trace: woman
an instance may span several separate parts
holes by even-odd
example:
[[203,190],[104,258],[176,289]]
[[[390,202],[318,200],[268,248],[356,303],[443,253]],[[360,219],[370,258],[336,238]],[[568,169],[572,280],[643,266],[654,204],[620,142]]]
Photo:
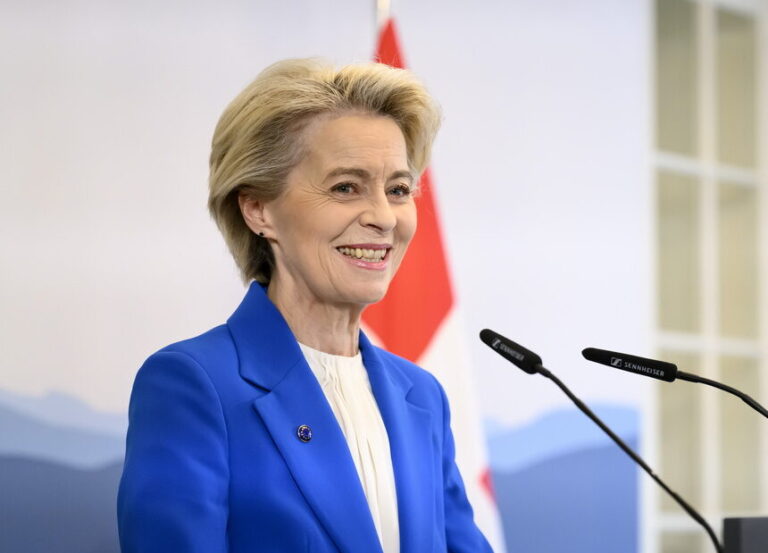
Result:
[[351,65],[338,70],[310,60],[290,60],[269,67],[227,107],[215,131],[212,148],[209,207],[250,290],[226,324],[154,353],[139,370],[132,393],[125,465],[118,498],[120,540],[123,553],[326,552],[366,553],[487,552],[491,549],[475,525],[454,458],[454,449],[445,394],[435,378],[415,365],[372,345],[359,328],[362,310],[383,297],[416,229],[415,192],[419,174],[426,167],[440,112],[421,84],[407,72],[376,64]]

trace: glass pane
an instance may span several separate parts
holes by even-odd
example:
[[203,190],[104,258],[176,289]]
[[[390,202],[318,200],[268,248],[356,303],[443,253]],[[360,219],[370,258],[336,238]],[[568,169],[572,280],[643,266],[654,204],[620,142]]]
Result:
[[720,161],[727,164],[749,167],[755,167],[756,118],[755,26],[752,18],[718,9],[717,22],[717,83],[718,151]]
[[[760,508],[760,445],[761,425],[764,421],[748,406],[736,397],[723,393],[720,397],[720,425],[723,430],[721,438],[721,494],[724,510],[733,512],[756,511]],[[721,378],[723,382],[748,394],[756,398],[760,389],[758,363],[753,359],[731,357],[722,357],[721,362]]]
[[757,198],[756,189],[748,186],[725,183],[719,185],[719,271],[720,293],[720,330],[723,335],[731,337],[756,337],[758,330],[758,252]]
[[659,216],[658,241],[659,260],[658,264],[659,310],[658,308],[661,329],[694,332],[700,329],[700,293],[699,242],[700,228],[699,205],[699,190],[695,178],[665,172],[658,172],[658,212]]
[[701,538],[698,534],[674,532],[664,532],[661,537],[661,552],[666,553],[701,553]]
[[[660,416],[661,458],[659,473],[665,482],[695,508],[701,505],[702,457],[702,446],[700,434],[700,394],[696,385],[675,385],[671,383],[659,383]],[[686,372],[698,373],[699,361],[696,355],[667,351],[662,351],[659,358],[673,363]],[[663,490],[660,494],[662,510],[675,513],[681,512],[681,508]]]
[[695,156],[698,152],[697,138],[698,134],[698,72],[696,18],[696,3],[685,0],[656,0],[656,25],[657,40],[656,59],[657,142],[660,150]]

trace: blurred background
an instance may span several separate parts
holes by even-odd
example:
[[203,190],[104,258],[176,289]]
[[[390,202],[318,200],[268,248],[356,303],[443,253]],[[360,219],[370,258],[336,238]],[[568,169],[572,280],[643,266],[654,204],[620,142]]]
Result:
[[[391,6],[407,63],[443,106],[445,122],[436,142],[431,170],[463,338],[503,537],[509,552],[696,553],[713,550],[700,529],[550,384],[510,366],[475,338],[487,326],[539,353],[547,366],[584,399],[717,529],[724,516],[768,515],[768,424],[733,397],[686,382],[661,383],[584,362],[580,349],[595,346],[673,361],[683,370],[724,381],[768,404],[768,295],[765,284],[768,271],[768,0],[492,0],[481,2],[395,0]],[[207,211],[207,160],[213,127],[226,104],[266,65],[286,57],[322,56],[340,64],[372,59],[378,34],[374,0],[217,1],[0,0],[0,451],[0,550],[10,552],[110,553],[118,551],[114,506],[123,453],[129,395],[135,372],[148,355],[165,345],[200,333],[226,320],[245,293],[233,262]]]

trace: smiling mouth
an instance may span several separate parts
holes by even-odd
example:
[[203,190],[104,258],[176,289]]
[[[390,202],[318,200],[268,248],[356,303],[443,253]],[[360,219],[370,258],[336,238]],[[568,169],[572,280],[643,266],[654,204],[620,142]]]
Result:
[[365,248],[359,248],[337,247],[337,251],[346,256],[351,258],[373,263],[383,261],[386,257],[391,248],[379,248],[375,249]]

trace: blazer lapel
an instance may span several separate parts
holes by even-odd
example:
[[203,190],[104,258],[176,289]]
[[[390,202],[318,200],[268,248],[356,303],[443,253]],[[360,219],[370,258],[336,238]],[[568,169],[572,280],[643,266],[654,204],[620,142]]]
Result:
[[399,553],[421,553],[433,550],[434,512],[434,486],[442,486],[434,473],[433,463],[440,462],[436,457],[430,411],[407,401],[407,394],[413,384],[395,363],[386,363],[362,331],[360,337],[360,350],[382,418],[387,429],[394,471],[398,505],[401,549]]
[[[253,401],[254,408],[263,421],[298,486],[317,517],[341,551],[347,553],[371,552],[381,553],[381,547],[364,493],[344,436],[289,327],[259,284],[253,282],[243,302],[227,322],[239,355],[241,377],[268,392]],[[306,443],[299,439],[297,430],[300,425],[310,426],[312,439]]]

